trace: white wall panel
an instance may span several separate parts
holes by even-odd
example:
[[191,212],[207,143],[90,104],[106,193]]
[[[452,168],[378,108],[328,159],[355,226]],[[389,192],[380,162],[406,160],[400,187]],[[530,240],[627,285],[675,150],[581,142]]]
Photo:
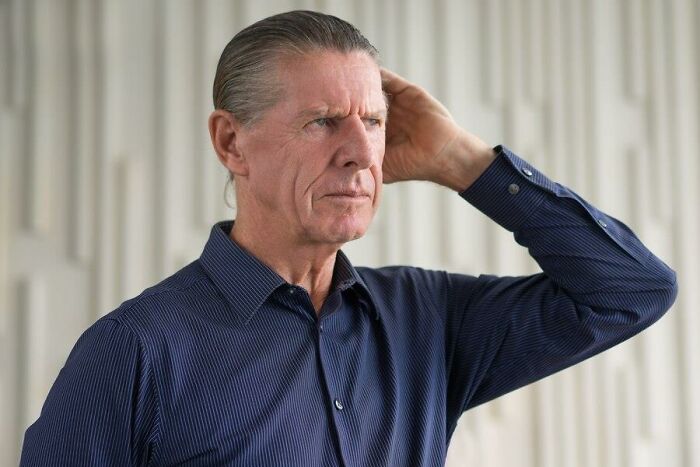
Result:
[[[698,0],[385,0],[272,0],[0,0],[0,465],[16,465],[24,430],[37,416],[48,391],[77,337],[91,322],[198,256],[213,222],[236,215],[224,203],[225,174],[210,146],[206,120],[211,108],[211,87],[220,52],[236,31],[261,17],[294,8],[315,8],[341,16],[357,25],[381,51],[383,63],[436,94],[463,126],[492,144],[505,143],[549,175],[632,227],[647,245],[679,272],[680,292],[672,311],[648,331],[587,362],[464,414],[452,439],[447,465],[478,467],[699,467],[700,459],[700,316],[695,309],[700,301],[700,156],[700,6]],[[344,248],[357,265],[410,264],[470,273],[529,274],[538,267],[508,234],[448,190],[423,183],[386,185],[383,205],[366,237]]]

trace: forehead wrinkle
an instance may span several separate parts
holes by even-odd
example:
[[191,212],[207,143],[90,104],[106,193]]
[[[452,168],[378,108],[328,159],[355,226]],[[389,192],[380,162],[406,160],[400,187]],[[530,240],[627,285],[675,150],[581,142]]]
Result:
[[[337,106],[320,105],[304,109],[297,113],[297,118],[318,118],[322,117],[329,118],[343,118],[352,113],[352,108],[347,109],[347,107]],[[363,107],[371,107],[369,106],[360,105],[356,112],[365,117],[386,117],[387,113],[387,109],[385,107],[375,110],[364,110]]]
[[[302,106],[301,110],[294,112],[294,119],[328,117],[340,117],[348,115],[353,111],[364,116],[368,114],[386,116],[389,104],[389,100],[381,85],[378,71],[376,83],[373,76],[362,78],[353,72],[354,67],[349,68],[332,66],[327,68],[313,69],[314,76],[306,76],[311,79],[303,81],[302,87],[296,87],[293,93],[287,95],[286,106],[291,109],[296,106]],[[294,77],[293,65],[284,70],[290,80]],[[341,88],[331,86],[327,87],[329,82],[337,83],[339,81],[346,81],[345,85]],[[307,99],[315,94],[317,99]],[[355,100],[360,96],[359,102]],[[366,67],[360,67],[363,71]]]

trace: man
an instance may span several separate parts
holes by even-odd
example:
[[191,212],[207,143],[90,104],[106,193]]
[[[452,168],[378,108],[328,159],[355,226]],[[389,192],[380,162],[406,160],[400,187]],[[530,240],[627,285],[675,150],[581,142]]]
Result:
[[[82,465],[387,466],[442,465],[458,418],[464,411],[586,359],[638,333],[661,317],[677,296],[675,273],[648,251],[625,225],[593,207],[574,192],[552,181],[502,145],[492,148],[455,124],[447,111],[423,90],[377,65],[377,52],[354,27],[334,17],[311,12],[292,12],[264,19],[236,35],[222,53],[214,85],[215,110],[210,116],[209,127],[215,152],[234,178],[238,212],[235,221],[216,224],[200,258],[96,322],[80,337],[49,394],[39,419],[26,431],[22,465]],[[428,180],[450,188],[516,236],[542,268],[543,273],[521,277],[472,276],[410,267],[354,268],[339,248],[365,233],[378,207],[382,184],[405,180]]]

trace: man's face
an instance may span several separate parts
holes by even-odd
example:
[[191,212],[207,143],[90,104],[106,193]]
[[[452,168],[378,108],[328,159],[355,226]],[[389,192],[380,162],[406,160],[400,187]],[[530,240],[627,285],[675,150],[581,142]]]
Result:
[[386,105],[382,89],[379,68],[370,56],[362,52],[343,53],[332,51],[318,51],[299,57],[284,57],[280,62],[278,80],[284,91],[282,99],[265,113],[250,129],[242,129],[238,135],[238,145],[249,166],[249,173],[242,186],[250,208],[245,215],[262,216],[259,220],[272,228],[285,229],[298,242],[340,244],[361,237],[366,232],[379,204],[382,181],[381,169],[385,146]]

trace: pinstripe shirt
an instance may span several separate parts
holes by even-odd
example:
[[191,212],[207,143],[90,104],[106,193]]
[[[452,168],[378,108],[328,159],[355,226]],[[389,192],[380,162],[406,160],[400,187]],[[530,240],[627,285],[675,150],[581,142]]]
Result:
[[25,433],[21,465],[86,466],[166,465],[295,466],[443,466],[452,433],[462,412],[586,359],[633,336],[662,316],[677,295],[675,272],[653,255],[623,223],[600,211],[566,187],[555,183],[502,145],[497,147],[498,156],[477,181],[459,195],[510,232],[543,269],[539,274],[515,277],[477,276],[405,266],[375,268],[353,267],[341,250],[337,255],[330,293],[317,317],[307,291],[289,283],[229,238],[232,221],[215,224],[200,258],[98,320],[81,335],[48,395],[39,418]]

